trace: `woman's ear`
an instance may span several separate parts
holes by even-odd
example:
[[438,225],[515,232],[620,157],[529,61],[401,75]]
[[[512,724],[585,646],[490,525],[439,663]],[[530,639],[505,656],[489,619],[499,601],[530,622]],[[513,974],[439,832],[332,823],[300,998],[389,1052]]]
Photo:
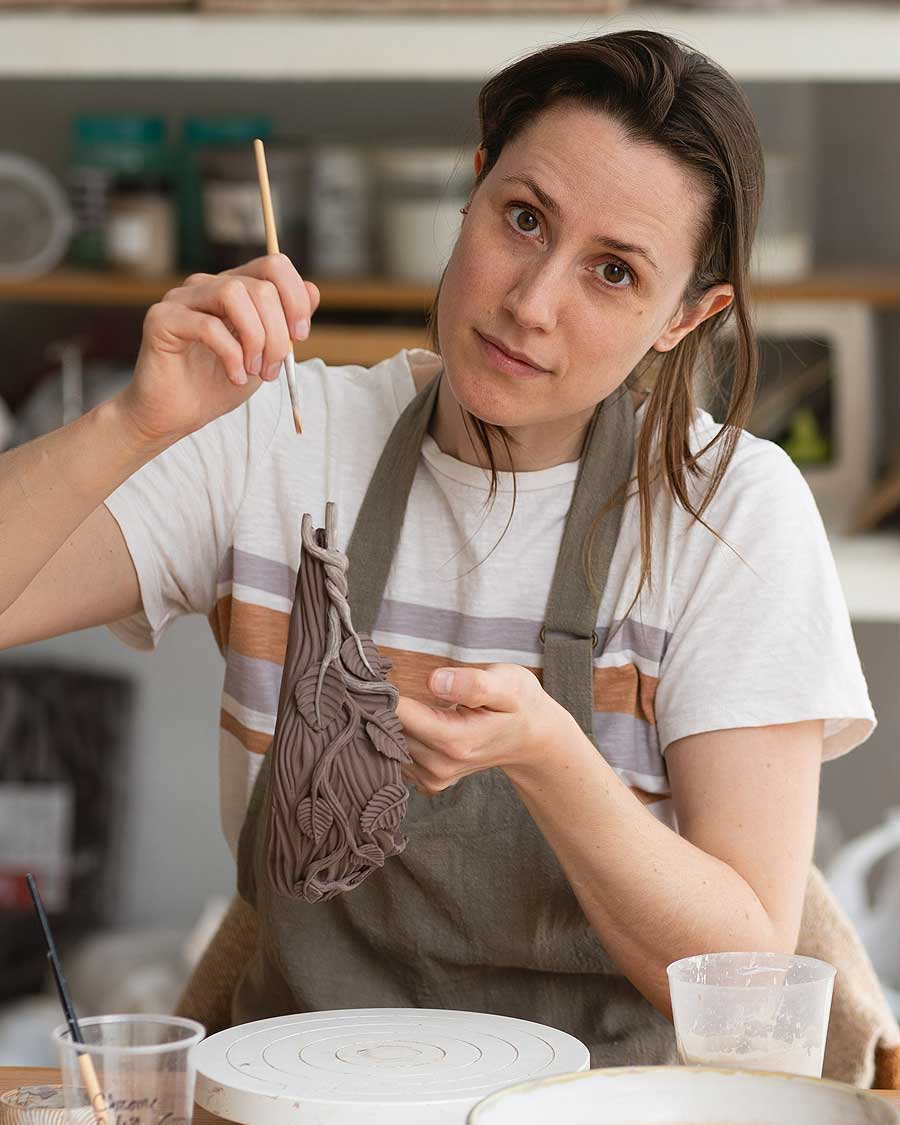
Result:
[[658,352],[666,352],[671,350],[691,331],[704,321],[727,307],[733,301],[733,287],[728,284],[721,284],[706,289],[696,304],[686,307],[682,305],[665,330],[651,347]]
[[476,150],[474,158],[474,170],[476,178],[480,175],[484,163],[485,153],[483,147],[479,146]]

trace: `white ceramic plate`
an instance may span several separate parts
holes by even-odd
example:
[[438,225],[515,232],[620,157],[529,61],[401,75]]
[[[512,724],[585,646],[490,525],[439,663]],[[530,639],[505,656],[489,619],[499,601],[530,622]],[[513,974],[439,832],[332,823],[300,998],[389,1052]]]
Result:
[[487,1097],[469,1113],[469,1125],[623,1125],[900,1125],[900,1115],[888,1102],[874,1094],[832,1081],[774,1073],[675,1066],[600,1069],[518,1084]]

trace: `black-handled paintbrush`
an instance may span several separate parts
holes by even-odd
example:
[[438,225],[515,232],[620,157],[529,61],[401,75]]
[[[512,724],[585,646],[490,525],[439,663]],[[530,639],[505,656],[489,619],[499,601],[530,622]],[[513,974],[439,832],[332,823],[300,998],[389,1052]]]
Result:
[[[72,1002],[46,912],[33,875],[29,872],[26,876],[26,882],[40,923],[47,948],[47,958],[50,964],[65,1017],[72,1039],[76,1043],[84,1045],[85,1041]],[[108,1125],[105,1100],[98,1081],[92,1058],[87,1051],[78,1051],[79,1068],[89,1096],[97,1125]]]

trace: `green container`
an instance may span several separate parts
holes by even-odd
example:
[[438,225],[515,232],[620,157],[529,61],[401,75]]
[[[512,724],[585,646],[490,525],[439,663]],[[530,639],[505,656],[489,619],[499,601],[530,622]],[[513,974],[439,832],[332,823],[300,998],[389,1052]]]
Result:
[[115,174],[138,176],[146,171],[160,173],[168,170],[169,159],[165,143],[165,124],[160,116],[103,116],[83,115],[74,119],[74,157],[76,161],[107,168]]
[[172,157],[166,145],[165,124],[161,117],[144,115],[79,115],[74,118],[72,130],[72,151],[69,174],[70,191],[78,225],[70,243],[69,260],[79,266],[102,268],[106,263],[105,240],[106,202],[109,194],[120,180],[141,181],[158,185],[162,182],[170,186],[175,178]]

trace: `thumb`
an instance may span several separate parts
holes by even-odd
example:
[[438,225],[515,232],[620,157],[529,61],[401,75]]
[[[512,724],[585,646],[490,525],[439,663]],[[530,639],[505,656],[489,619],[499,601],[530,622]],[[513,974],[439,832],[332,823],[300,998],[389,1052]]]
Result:
[[508,710],[510,701],[502,677],[497,675],[493,669],[456,667],[436,669],[429,678],[429,689],[441,699],[472,709],[484,707],[496,710]]

